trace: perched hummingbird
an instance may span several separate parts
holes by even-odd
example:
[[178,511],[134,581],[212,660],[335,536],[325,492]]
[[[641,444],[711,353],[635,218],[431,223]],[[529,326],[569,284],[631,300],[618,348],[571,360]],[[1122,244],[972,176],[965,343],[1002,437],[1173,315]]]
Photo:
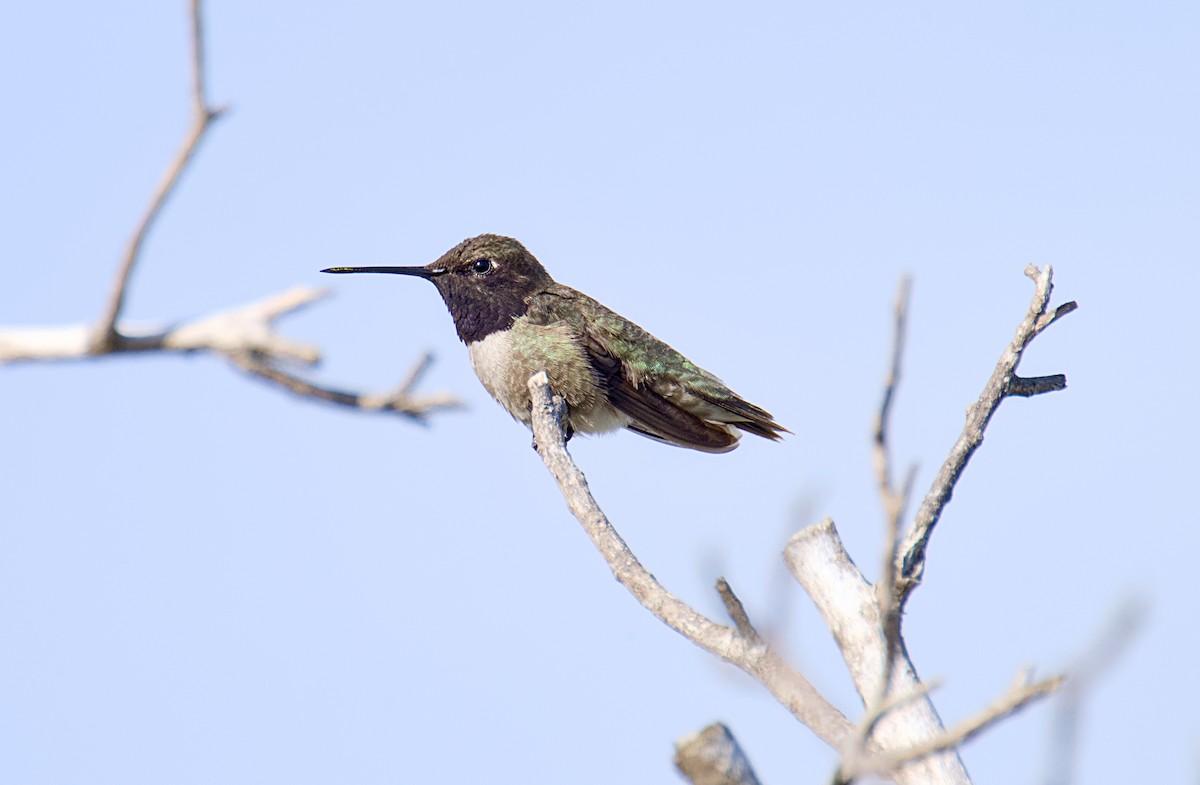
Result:
[[453,318],[460,339],[467,345],[473,368],[487,391],[518,421],[531,425],[531,399],[527,384],[532,374],[546,370],[551,386],[567,402],[567,434],[605,432],[624,427],[657,441],[712,453],[728,452],[737,446],[741,430],[776,441],[787,431],[767,412],[739,397],[717,378],[635,324],[580,292],[555,282],[536,258],[517,239],[486,233],[463,241],[426,267],[335,267],[322,270],[327,273],[388,273],[424,277],[437,287]]

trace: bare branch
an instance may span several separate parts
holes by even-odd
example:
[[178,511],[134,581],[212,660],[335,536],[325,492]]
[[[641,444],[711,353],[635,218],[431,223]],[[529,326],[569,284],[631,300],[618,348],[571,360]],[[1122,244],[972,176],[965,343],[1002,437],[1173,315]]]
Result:
[[244,371],[299,395],[367,411],[392,412],[422,423],[435,411],[461,407],[461,401],[445,392],[419,397],[412,392],[432,360],[427,354],[419,359],[396,389],[379,395],[346,392],[316,385],[280,369],[280,363],[318,364],[321,354],[316,346],[291,340],[274,329],[274,321],[328,295],[328,290],[297,287],[277,295],[168,327],[124,334],[118,345],[101,356],[93,353],[89,341],[89,328],[85,325],[51,328],[0,329],[0,363],[73,361],[140,352],[183,353],[210,353],[224,356]]
[[43,328],[0,328],[0,364],[27,361],[65,361],[136,352],[212,352],[226,357],[245,372],[302,396],[369,411],[393,412],[422,423],[434,411],[460,406],[460,401],[445,392],[419,397],[412,392],[431,362],[428,353],[414,365],[398,389],[382,394],[360,394],[322,387],[282,370],[280,363],[316,364],[321,357],[318,347],[289,339],[273,329],[273,321],[327,295],[327,290],[298,287],[264,300],[169,326],[137,331],[119,322],[131,276],[152,226],[175,189],[213,121],[224,111],[210,105],[206,94],[201,0],[189,0],[191,86],[191,122],[182,144],[163,175],[128,244],[111,287],[102,316],[94,325]]
[[180,147],[164,173],[128,244],[114,280],[103,312],[93,329],[89,341],[89,351],[94,354],[106,354],[119,347],[123,337],[117,327],[132,272],[139,258],[144,241],[166,202],[171,195],[213,121],[218,118],[225,109],[210,107],[204,92],[203,57],[204,53],[201,18],[201,0],[190,0],[189,13],[191,31],[192,117],[190,126]]
[[1062,390],[1066,388],[1066,376],[1061,374],[1029,378],[1020,377],[1014,375],[1009,379],[1004,391],[1005,396],[1031,397],[1035,395]]
[[[900,605],[896,576],[896,555],[900,521],[908,501],[915,476],[915,467],[910,467],[901,490],[896,489],[892,483],[889,443],[889,426],[891,405],[900,381],[910,283],[909,278],[902,278],[895,303],[892,351],[881,402],[875,423],[873,458],[877,487],[885,515],[881,575],[874,592],[878,615],[884,638],[882,665],[872,694],[863,693],[866,712],[848,745],[853,755],[864,756],[868,753],[872,735],[880,720],[898,705],[903,705],[925,695],[929,687],[923,685],[901,696],[889,696],[891,692],[891,676],[895,669],[898,653],[902,647]],[[839,768],[834,782],[847,781]]]
[[429,352],[425,352],[411,367],[403,379],[391,395],[396,398],[409,396],[419,383],[433,363],[433,355]]
[[891,359],[885,381],[881,404],[875,421],[873,459],[877,484],[888,520],[903,517],[902,498],[896,493],[891,480],[891,465],[888,444],[888,431],[891,407],[900,379],[906,330],[907,308],[911,284],[910,278],[905,277],[901,281],[897,294],[894,313],[893,341]]
[[578,519],[616,577],[644,607],[666,624],[700,647],[736,666],[763,684],[773,696],[818,736],[833,746],[839,746],[853,729],[851,723],[800,674],[793,669],[765,642],[749,640],[735,629],[714,622],[669,593],[634,556],[592,497],[585,478],[567,452],[562,422],[566,403],[551,390],[546,374],[540,371],[528,381],[532,399],[532,425],[537,449],[560,489],[572,514]]
[[716,588],[730,617],[735,623],[738,630],[745,639],[752,643],[761,642],[761,637],[751,622],[745,609],[739,598],[735,594],[725,578],[721,577],[717,579]]
[[870,757],[870,737],[878,723],[891,712],[924,698],[941,685],[936,679],[921,684],[914,690],[908,693],[885,696],[883,700],[874,706],[868,706],[866,712],[856,728],[855,734],[843,752],[842,757],[831,781],[835,785],[850,785],[860,774],[861,761]]
[[[275,331],[272,324],[281,316],[293,312],[328,295],[328,290],[299,286],[261,300],[169,326],[139,331],[128,330],[118,345],[103,354],[109,355],[154,351],[187,353],[208,351],[226,354],[252,352],[275,360],[314,364],[320,360],[320,352],[315,346],[294,341]],[[89,341],[89,328],[84,325],[44,328],[0,328],[0,363],[72,361],[97,357]]]
[[[936,783],[970,783],[955,747],[1030,702],[1044,696],[1061,686],[1061,676],[1029,684],[1023,675],[1000,699],[976,716],[946,731],[927,693],[930,688],[920,682],[900,638],[890,679],[892,686],[890,697],[869,707],[863,721],[841,749],[843,758],[835,782],[848,782],[867,773],[884,774],[901,785]],[[861,697],[878,695],[883,678],[879,665],[885,660],[888,643],[882,629],[876,594],[847,555],[831,520],[797,533],[784,552],[789,568],[816,604],[840,650]],[[873,743],[863,741],[871,732]]]
[[954,749],[998,722],[1033,702],[1051,694],[1062,686],[1065,677],[1057,676],[1032,683],[1027,682],[1027,674],[1023,672],[1005,694],[974,716],[959,723],[935,737],[906,748],[877,754],[860,760],[850,761],[843,760],[841,768],[847,782],[857,777],[869,774],[885,775],[889,776],[901,768],[918,763],[927,757]]
[[[923,737],[913,735],[901,746],[888,736],[898,728],[909,734],[922,722],[929,731],[941,725],[930,704],[920,705],[930,687],[918,683],[905,654],[900,628],[902,599],[920,578],[908,575],[902,585],[897,578],[896,544],[899,521],[915,475],[910,471],[902,492],[892,487],[887,435],[888,415],[898,379],[903,340],[907,285],[904,281],[898,298],[892,357],[875,431],[874,459],[876,478],[886,515],[883,571],[874,592],[875,606],[865,603],[861,607],[877,612],[883,640],[872,629],[875,619],[862,618],[865,628],[855,629],[851,618],[840,619],[844,635],[837,639],[865,702],[866,712],[842,753],[842,760],[833,782],[844,785],[865,774],[876,774],[908,780],[924,757],[950,749],[1026,703],[1058,687],[1060,677],[1029,686],[1024,678],[996,703],[976,717],[952,729]],[[1021,353],[1033,336],[1075,307],[1072,302],[1049,315],[1044,312],[1050,295],[1050,269],[1043,274],[1035,268],[1030,272],[1039,285],[1032,307],[987,388],[995,397],[987,408],[983,397],[967,418],[969,428],[973,414],[986,412],[978,424],[979,440],[993,409],[1007,395],[1029,395],[1065,387],[1065,376],[1026,380],[1014,375]],[[807,575],[806,566],[792,561],[805,555],[806,543],[799,534],[788,551],[789,565],[807,590],[804,574],[816,586],[822,581]],[[843,567],[846,596],[862,591],[866,585],[845,556]],[[966,781],[961,765],[956,772],[952,767],[920,774],[918,779],[942,782],[941,776],[960,778],[945,781]],[[883,667],[870,684],[859,678],[871,676],[868,663],[862,662],[866,651],[872,656],[881,648]],[[977,442],[966,451],[945,489],[942,506]],[[872,752],[871,736],[886,718],[890,718],[875,746],[884,752]],[[894,714],[903,706],[911,704],[916,713],[898,723]],[[835,614],[834,606],[813,595],[823,613]],[[900,677],[910,684],[900,692],[892,692],[892,682]],[[842,564],[841,545],[837,541],[834,558],[826,563]],[[837,536],[830,523],[826,532],[815,532],[813,537]],[[827,622],[833,630],[835,622],[827,615]]]
[[924,572],[926,547],[932,532],[952,494],[954,487],[974,452],[982,442],[985,429],[1002,400],[1009,395],[1027,395],[1065,388],[1065,377],[1061,385],[1029,380],[1013,381],[1023,353],[1034,337],[1060,317],[1076,309],[1074,302],[1065,304],[1048,315],[1047,309],[1052,291],[1052,268],[1048,266],[1041,270],[1030,264],[1024,272],[1036,282],[1035,293],[1026,315],[1010,344],[1006,348],[978,400],[968,409],[966,425],[921,504],[912,526],[905,539],[900,570],[901,590],[905,598],[920,582]]
[[[901,280],[895,304],[892,352],[874,432],[874,462],[877,484],[885,514],[885,523],[882,574],[876,588],[876,595],[886,643],[885,656],[877,691],[866,704],[869,716],[871,707],[881,707],[886,704],[897,651],[901,645],[899,597],[896,588],[896,552],[900,524],[915,475],[915,467],[908,472],[902,490],[893,487],[891,476],[891,460],[888,437],[891,405],[900,380],[906,331],[907,310],[911,281],[906,277]],[[877,720],[860,724],[859,740],[864,750]]]
[[[845,550],[832,520],[827,520],[795,534],[785,550],[785,559],[791,572],[812,599],[837,644],[864,705],[882,691],[881,681],[890,681],[892,694],[911,697],[877,721],[867,720],[872,729],[872,750],[904,750],[939,736],[945,731],[935,708],[927,696],[919,697],[924,689],[900,638],[896,642],[894,665],[888,680],[882,670],[890,643],[885,635],[876,591],[862,575]],[[952,749],[930,756],[888,773],[899,785],[936,784],[964,785],[970,781],[962,762]],[[840,748],[844,760],[861,757],[864,724]]]
[[[865,714],[860,724],[869,733],[879,721],[889,713],[911,703],[924,698],[943,685],[939,679],[932,679],[922,683],[913,691],[901,694],[892,693]],[[867,745],[861,745],[865,750]]]
[[204,34],[201,0],[188,0],[191,31],[190,45],[191,60],[193,113],[212,112],[208,105],[206,89]]
[[721,723],[714,723],[701,731],[679,740],[676,744],[675,766],[694,785],[759,785],[759,781],[754,772],[747,757],[728,727]]
[[[1059,306],[1052,312],[1048,314],[1043,314],[1034,329],[1038,334],[1062,317],[1072,312],[1078,308],[1077,302],[1070,301]],[[1031,266],[1025,271],[1028,276],[1031,267],[1034,271],[1038,268]]]
[[281,370],[258,354],[246,352],[227,353],[230,361],[249,374],[279,386],[297,395],[335,404],[364,410],[398,414],[422,424],[427,424],[428,415],[436,411],[462,407],[461,401],[448,393],[437,393],[426,396],[412,396],[411,390],[431,358],[427,353],[415,363],[404,382],[392,391],[381,394],[353,393],[317,385]]

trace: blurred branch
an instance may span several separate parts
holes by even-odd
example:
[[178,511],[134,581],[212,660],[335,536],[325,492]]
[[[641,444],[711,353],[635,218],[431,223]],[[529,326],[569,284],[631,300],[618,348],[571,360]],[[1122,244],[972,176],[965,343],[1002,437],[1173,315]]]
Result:
[[[786,547],[784,556],[789,569],[816,606],[839,649],[854,684],[865,705],[882,691],[881,681],[889,681],[893,695],[910,696],[896,702],[886,714],[871,720],[870,713],[840,747],[844,766],[853,771],[854,761],[863,756],[869,727],[872,752],[907,750],[945,733],[942,722],[899,638],[896,644],[893,669],[887,676],[882,671],[889,643],[883,627],[877,591],[864,578],[844,548],[832,519],[797,532]],[[955,783],[961,785],[970,781],[962,762],[952,749],[926,757],[888,775],[899,785]]]
[[760,785],[747,757],[728,727],[721,723],[714,723],[700,731],[677,741],[674,762],[678,770],[694,785]]
[[896,556],[900,522],[908,502],[915,476],[915,466],[910,467],[901,490],[894,487],[892,480],[889,430],[891,406],[900,381],[906,332],[907,313],[911,281],[906,277],[901,280],[895,304],[892,351],[874,431],[873,460],[877,484],[885,516],[884,538],[881,576],[875,591],[885,638],[885,655],[879,681],[874,695],[865,703],[870,720],[860,723],[856,737],[858,747],[865,750],[876,723],[884,714],[883,707],[889,704],[890,678],[901,641],[900,598],[897,591]]
[[[1051,694],[1062,686],[1065,677],[1057,676],[1035,682],[1028,681],[1028,673],[1023,671],[1009,689],[985,709],[932,738],[903,749],[859,757],[844,755],[835,782],[846,785],[859,777],[867,775],[892,776],[903,768],[918,763],[927,757],[956,748],[993,725],[1035,701]],[[924,695],[923,690],[913,695]]]
[[[975,407],[968,414],[967,427],[924,502],[909,537],[904,565],[897,565],[897,542],[899,523],[910,494],[915,472],[910,470],[901,491],[893,487],[888,440],[889,414],[900,376],[906,323],[909,281],[902,280],[896,303],[891,358],[875,428],[873,458],[876,481],[885,512],[883,572],[870,600],[866,597],[868,586],[845,553],[831,521],[796,537],[787,552],[789,567],[813,597],[837,639],[865,704],[865,714],[845,748],[834,782],[843,785],[864,774],[879,774],[907,781],[968,782],[965,770],[948,758],[925,760],[930,756],[948,751],[1003,717],[1060,687],[1061,676],[1030,685],[1025,677],[987,710],[949,731],[941,730],[941,722],[927,697],[930,687],[920,683],[905,651],[901,628],[901,607],[907,593],[918,584],[924,565],[924,546],[963,468],[978,445],[993,411],[1006,395],[1029,395],[1065,388],[1065,376],[1022,379],[1014,374],[1022,353],[1034,336],[1077,306],[1071,302],[1047,314],[1052,272],[1031,267],[1025,271],[1038,285],[1031,307]],[[862,606],[878,614],[865,625],[854,625],[855,606],[840,605],[858,593]],[[872,752],[872,737],[886,718],[891,718],[878,735],[877,742],[886,752]],[[816,594],[830,584],[841,586],[839,595]],[[842,573],[835,579],[819,575],[821,569],[835,569]],[[882,668],[872,674],[872,661],[882,663]],[[816,542],[820,560],[809,553]],[[935,763],[940,770],[919,770]]]
[[422,396],[414,395],[413,388],[431,362],[431,355],[425,354],[413,365],[405,381],[389,392],[377,394],[354,393],[321,386],[282,371],[256,352],[239,352],[227,355],[232,362],[247,373],[283,388],[299,396],[370,411],[400,414],[423,424],[428,422],[428,415],[439,410],[461,408],[462,404],[455,396],[445,392]]
[[326,296],[328,291],[301,286],[259,301],[165,327],[137,331],[120,322],[132,274],[141,258],[145,241],[168,199],[172,196],[212,123],[226,110],[223,106],[212,107],[206,94],[201,0],[189,0],[191,59],[191,122],[180,147],[166,169],[132,235],[117,270],[102,314],[95,324],[37,328],[0,328],[0,365],[25,361],[70,361],[137,352],[208,352],[225,356],[245,372],[301,396],[368,411],[392,412],[423,423],[432,412],[462,406],[456,397],[444,392],[419,397],[413,390],[431,362],[428,354],[418,360],[398,388],[382,394],[355,393],[323,387],[287,372],[280,364],[297,363],[311,366],[321,361],[318,347],[292,340],[273,329],[275,320]]
[[741,600],[736,596],[726,579],[722,577],[717,579],[716,588],[718,593],[726,607],[726,611],[742,636],[751,643],[758,643],[763,640],[750,620]]
[[0,364],[33,361],[49,362],[87,359],[105,355],[154,351],[187,353],[207,351],[220,353],[253,352],[278,360],[314,364],[320,360],[320,351],[314,346],[293,341],[274,331],[273,322],[282,315],[293,312],[328,295],[327,290],[298,286],[286,292],[255,302],[169,326],[138,331],[127,330],[117,345],[99,355],[93,352],[89,339],[89,328],[85,325],[43,328],[0,328]]
[[101,316],[95,325],[89,341],[89,351],[93,354],[104,354],[119,349],[124,337],[118,330],[118,324],[132,272],[140,257],[144,241],[163,207],[176,188],[210,126],[225,111],[225,107],[211,107],[205,93],[203,28],[202,23],[201,0],[189,0],[192,87],[191,96],[191,122],[179,149],[164,173],[129,242],[110,290],[109,296]]
[[1024,351],[1035,337],[1060,318],[1076,309],[1076,303],[1068,302],[1051,311],[1047,311],[1052,290],[1052,268],[1048,265],[1042,270],[1030,264],[1024,273],[1035,282],[1035,293],[1026,315],[1010,344],[1006,348],[978,400],[968,409],[966,425],[917,511],[914,522],[905,539],[898,588],[904,598],[921,582],[925,565],[925,552],[930,537],[968,461],[982,442],[985,429],[1003,399],[1011,395],[1026,396],[1065,389],[1067,380],[1061,375],[1026,379],[1016,376],[1016,370]]
[[902,492],[895,490],[892,481],[891,463],[888,445],[888,432],[892,402],[900,381],[906,330],[907,312],[911,281],[906,277],[901,280],[894,309],[894,321],[891,359],[885,381],[881,403],[876,418],[873,439],[873,461],[877,484],[889,526],[902,519],[907,500],[911,475]]
[[532,399],[532,423],[536,448],[558,485],[571,512],[580,522],[618,580],[652,614],[698,646],[739,668],[763,684],[774,697],[817,735],[832,746],[839,746],[852,730],[850,722],[799,673],[792,668],[764,641],[713,621],[668,592],[638,560],[612,526],[592,496],[585,478],[568,453],[562,423],[566,403],[551,389],[545,372],[539,372],[528,381]]
[[1116,608],[1099,633],[1072,665],[1067,667],[1068,681],[1057,701],[1052,726],[1046,781],[1047,785],[1070,785],[1074,778],[1073,773],[1078,744],[1077,737],[1085,697],[1094,690],[1096,683],[1105,676],[1125,652],[1146,619],[1147,609],[1143,601],[1127,599]]
[[[867,710],[862,721],[840,749],[842,758],[833,782],[843,784],[870,773],[888,777],[900,785],[970,783],[970,779],[954,748],[994,723],[1060,687],[1063,677],[1054,677],[1030,684],[1023,674],[1007,692],[979,714],[946,731],[928,695],[933,686],[921,683],[901,638],[896,639],[893,669],[888,677],[880,669],[890,643],[883,628],[878,592],[867,582],[847,554],[832,521],[827,520],[798,533],[789,544],[784,556],[794,576],[813,600],[834,638]],[[884,700],[873,699],[882,692],[881,681],[890,681],[891,689]]]
[[902,785],[963,785],[971,781],[955,748],[1000,720],[1060,688],[1061,675],[1032,683],[1024,672],[1005,694],[978,714],[946,730],[929,696],[931,686],[920,681],[901,635],[901,610],[906,594],[920,582],[928,537],[1000,400],[1009,395],[1035,394],[1065,387],[1065,378],[1020,379],[1015,372],[1024,349],[1036,335],[1077,306],[1070,302],[1048,313],[1052,270],[1026,269],[1037,285],[1032,305],[976,404],[969,410],[967,426],[922,504],[906,543],[903,562],[896,557],[899,526],[915,475],[910,470],[900,490],[893,485],[888,440],[889,414],[900,376],[909,286],[903,281],[897,300],[892,355],[875,429],[874,458],[876,480],[885,511],[883,570],[878,585],[869,584],[849,557],[831,520],[806,528],[791,539],[785,551],[786,564],[817,607],[840,650],[866,711],[855,727],[773,651],[754,627],[741,601],[723,578],[716,585],[734,629],[711,621],[666,591],[634,557],[592,498],[585,479],[568,454],[562,426],[566,403],[551,391],[545,371],[529,379],[535,446],[556,480],[570,508],[602,554],[616,578],[653,614],[690,640],[755,677],[816,734],[839,750],[841,759],[833,782],[844,785],[865,774],[882,775]]

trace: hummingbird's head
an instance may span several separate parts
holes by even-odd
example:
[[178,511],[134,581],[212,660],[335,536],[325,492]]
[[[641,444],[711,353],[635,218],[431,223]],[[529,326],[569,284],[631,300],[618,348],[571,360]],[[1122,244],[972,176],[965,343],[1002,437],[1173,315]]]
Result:
[[463,241],[448,251],[436,261],[423,267],[335,267],[321,271],[332,273],[354,273],[365,272],[410,275],[430,280],[439,290],[455,322],[460,339],[467,343],[479,340],[496,331],[508,329],[516,318],[524,315],[528,307],[526,298],[554,282],[543,266],[520,242],[512,238],[493,234],[484,234]]

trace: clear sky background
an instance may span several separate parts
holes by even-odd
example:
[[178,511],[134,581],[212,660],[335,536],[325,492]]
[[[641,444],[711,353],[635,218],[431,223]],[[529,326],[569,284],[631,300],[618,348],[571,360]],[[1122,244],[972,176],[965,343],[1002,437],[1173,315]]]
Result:
[[[1033,294],[1025,264],[1054,264],[1057,302],[1075,298],[1081,308],[1036,341],[1021,367],[1025,375],[1067,373],[1067,392],[1003,404],[932,540],[926,580],[908,607],[907,644],[923,676],[944,679],[935,703],[951,723],[999,695],[1024,662],[1047,674],[1079,657],[1121,602],[1140,597],[1150,611],[1138,637],[1088,698],[1080,735],[1080,783],[1183,782],[1198,776],[1197,416],[1200,10],[1195,3],[604,3],[215,3],[207,7],[211,96],[230,105],[149,241],[129,294],[129,319],[163,323],[250,301],[299,283],[332,286],[337,296],[283,322],[283,331],[326,350],[316,378],[352,389],[386,389],[427,349],[437,355],[424,387],[458,393],[469,408],[436,416],[429,428],[294,399],[209,358],[149,357],[0,369],[0,781],[8,783],[674,782],[671,741],[718,719],[733,727],[765,782],[826,782],[835,758],[759,687],[656,622],[611,579],[518,426],[479,387],[435,290],[416,279],[320,277],[330,264],[425,264],[465,237],[487,231],[519,236],[556,276],[645,326],[778,417],[796,436],[715,457],[661,446],[629,434],[571,442],[597,498],[646,565],[672,590],[711,615],[721,613],[712,581],[723,574],[819,688],[854,716],[857,701],[829,635],[783,569],[780,551],[790,533],[830,515],[862,569],[876,576],[882,515],[871,477],[869,436],[888,353],[891,303],[901,274],[915,277],[908,360],[894,415],[896,459],[918,462],[923,494]],[[0,325],[66,325],[96,318],[120,253],[187,124],[187,37],[183,2],[14,3],[0,23],[0,266]],[[961,751],[977,782],[1039,783],[1047,768],[1052,705],[1016,717]]]

